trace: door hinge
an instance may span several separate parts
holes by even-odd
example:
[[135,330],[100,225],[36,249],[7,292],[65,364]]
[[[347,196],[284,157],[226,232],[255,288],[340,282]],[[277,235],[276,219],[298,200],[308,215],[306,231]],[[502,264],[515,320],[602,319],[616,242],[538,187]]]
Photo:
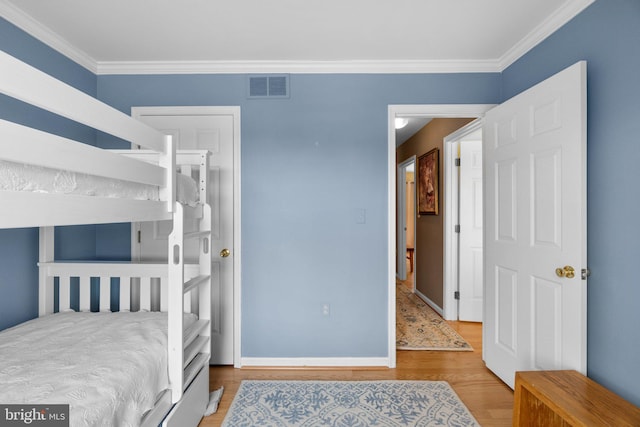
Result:
[[454,294],[454,299],[459,300],[460,300],[460,293],[459,291],[455,291]]
[[137,242],[140,243],[141,243],[141,230],[138,230],[137,233]]
[[460,225],[458,224],[459,225],[455,225],[454,230],[455,233],[460,233]]
[[456,158],[455,161],[455,166],[459,167],[461,164],[461,160],[460,158]]

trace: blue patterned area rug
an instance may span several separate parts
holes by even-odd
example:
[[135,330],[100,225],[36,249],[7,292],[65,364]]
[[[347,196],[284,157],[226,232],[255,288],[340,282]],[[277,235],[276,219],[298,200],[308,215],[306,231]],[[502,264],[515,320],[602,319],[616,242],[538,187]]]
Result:
[[264,381],[244,380],[241,385],[223,422],[222,427],[251,427],[255,426],[278,427],[294,426],[299,427],[324,426],[336,427],[401,426],[480,426],[447,382],[441,381]]

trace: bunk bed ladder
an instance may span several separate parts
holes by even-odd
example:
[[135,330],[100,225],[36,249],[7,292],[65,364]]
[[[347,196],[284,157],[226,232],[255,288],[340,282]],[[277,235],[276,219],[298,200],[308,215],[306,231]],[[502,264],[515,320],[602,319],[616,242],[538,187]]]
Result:
[[[200,199],[202,203],[202,214],[197,231],[187,233],[184,228],[185,208],[179,203],[175,203],[173,230],[169,237],[169,266],[168,277],[169,281],[168,310],[169,378],[172,391],[172,402],[174,403],[181,399],[183,393],[202,368],[207,370],[210,357],[211,335],[211,208],[208,202],[207,188],[209,165],[208,153],[202,155],[202,162],[200,166]],[[196,276],[186,281],[184,279],[184,242],[191,239],[199,241],[199,271]],[[183,312],[197,312],[199,319],[185,330]],[[197,302],[197,307],[191,306]]]

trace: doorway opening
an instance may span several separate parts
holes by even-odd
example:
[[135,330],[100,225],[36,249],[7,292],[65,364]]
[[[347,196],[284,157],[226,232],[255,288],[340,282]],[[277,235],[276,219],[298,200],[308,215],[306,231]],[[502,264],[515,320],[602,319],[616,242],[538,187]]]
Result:
[[[414,117],[427,118],[480,118],[494,105],[488,104],[434,104],[432,105],[389,105],[388,110],[388,175],[389,207],[388,242],[389,246],[388,257],[388,336],[389,340],[388,344],[389,366],[394,368],[396,364],[396,279],[398,271],[397,265],[400,269],[404,262],[398,262],[400,258],[406,251],[406,242],[402,238],[404,233],[400,232],[397,223],[397,207],[399,192],[396,183],[401,182],[398,178],[398,167],[396,159],[396,141],[395,122],[396,118],[410,118]],[[446,320],[457,320],[448,317],[448,313],[451,303],[444,298],[440,312]],[[458,284],[449,283],[443,280],[443,293],[453,293]],[[414,271],[419,272],[421,267],[414,261]],[[447,254],[443,246],[443,254],[446,262]],[[417,247],[420,242],[415,242]]]
[[415,172],[416,156],[412,156],[398,166],[398,238],[399,240],[397,262],[397,277],[403,284],[413,291],[415,288],[415,262],[416,240],[415,236],[416,210],[416,191]]

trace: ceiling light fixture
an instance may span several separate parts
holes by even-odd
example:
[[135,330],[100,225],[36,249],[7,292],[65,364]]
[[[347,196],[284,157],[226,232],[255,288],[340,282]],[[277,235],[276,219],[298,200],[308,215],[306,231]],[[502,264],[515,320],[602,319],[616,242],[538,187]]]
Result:
[[408,123],[408,119],[406,118],[401,118],[397,117],[399,118],[395,118],[395,128],[398,129],[404,128]]

